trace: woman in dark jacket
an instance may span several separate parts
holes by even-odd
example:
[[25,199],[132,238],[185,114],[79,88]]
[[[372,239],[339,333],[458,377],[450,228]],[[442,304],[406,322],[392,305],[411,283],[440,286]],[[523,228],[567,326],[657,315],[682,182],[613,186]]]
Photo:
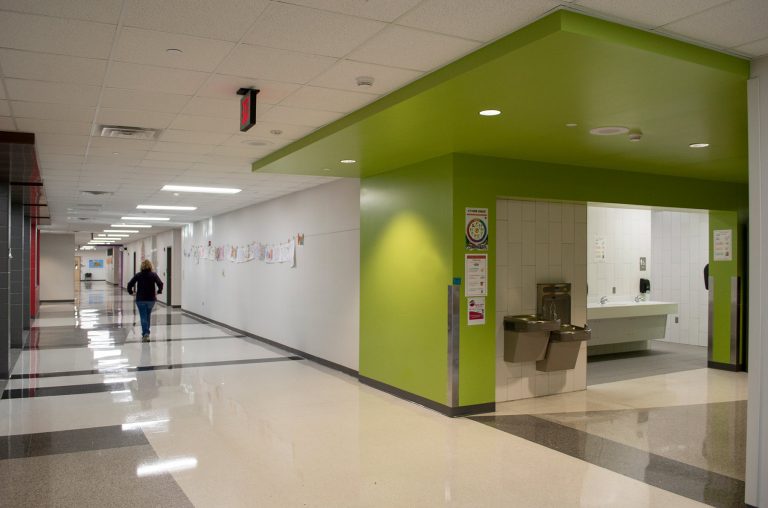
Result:
[[138,309],[140,317],[142,330],[142,341],[149,341],[151,312],[157,299],[155,291],[155,286],[157,286],[157,294],[161,294],[163,289],[163,283],[153,269],[152,263],[146,259],[141,262],[141,271],[135,275],[129,282],[127,286],[128,293],[134,295],[134,287],[136,287],[136,305]]

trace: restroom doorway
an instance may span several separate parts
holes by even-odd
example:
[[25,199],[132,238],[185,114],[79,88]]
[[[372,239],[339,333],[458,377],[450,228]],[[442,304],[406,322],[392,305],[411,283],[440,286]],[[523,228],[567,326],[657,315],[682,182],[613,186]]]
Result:
[[589,203],[587,207],[587,322],[592,330],[587,359],[587,386],[707,367],[708,325],[708,292],[705,286],[704,269],[709,259],[709,217],[707,211],[628,206],[611,204]]

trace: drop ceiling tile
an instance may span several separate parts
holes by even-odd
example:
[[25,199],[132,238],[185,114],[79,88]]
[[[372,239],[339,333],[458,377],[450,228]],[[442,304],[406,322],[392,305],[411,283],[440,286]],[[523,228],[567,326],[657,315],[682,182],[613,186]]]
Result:
[[250,78],[217,74],[200,90],[199,95],[205,97],[210,97],[228,100],[234,97],[240,100],[236,93],[239,88],[254,88],[260,90],[257,100],[258,104],[276,104],[295,91],[301,86],[293,83],[286,83]]
[[329,111],[347,113],[354,111],[371,102],[377,99],[377,96],[369,94],[317,87],[305,86],[281,102],[281,106]]
[[350,52],[387,25],[380,22],[282,3],[272,3],[256,22],[244,41],[250,44],[264,46],[320,55],[340,57]]
[[259,79],[295,83],[305,83],[326,70],[336,62],[335,58],[300,53],[279,49],[248,45],[242,44],[227,58],[219,69],[222,74],[237,75]]
[[120,14],[122,0],[68,0],[64,1],[26,0],[0,0],[0,9],[33,14],[38,14],[55,17],[78,19],[106,23],[116,24]]
[[662,30],[723,47],[730,48],[739,46],[768,37],[768,3],[764,0],[734,0],[705,11],[665,25]]
[[109,149],[111,149],[118,152],[131,150],[144,151],[151,150],[156,141],[146,140],[139,140],[114,138],[98,137],[95,136],[91,138],[91,147],[99,147]]
[[[347,60],[341,60],[326,72],[309,83],[312,85],[351,91],[362,92],[378,95],[384,95],[405,85],[423,75],[422,72],[389,67],[366,63]],[[358,87],[356,80],[360,76],[374,77],[373,85],[369,88]]]
[[14,123],[13,119],[9,117],[0,117],[0,130],[11,131],[15,131],[17,130]]
[[618,2],[614,0],[575,0],[572,5],[578,5],[602,14],[606,14],[630,21],[635,24],[644,25],[651,27],[658,27],[708,9],[716,5],[724,3],[730,0],[678,0],[671,2],[664,0],[645,0],[641,2]]
[[768,55],[768,38],[749,43],[735,48],[739,52],[755,57],[759,57],[763,56]]
[[146,160],[163,161],[186,162],[192,163],[199,162],[201,155],[167,152],[160,152],[155,151],[147,153]]
[[[212,72],[235,45],[230,42],[134,28],[124,28],[121,33],[113,55],[114,60],[175,68]],[[169,48],[181,49],[181,53],[168,53]]]
[[550,10],[560,5],[558,0],[516,0],[512,2],[508,0],[474,0],[470,2],[463,0],[427,0],[397,20],[397,24],[484,42],[493,40],[530,23]]
[[[0,99],[6,99],[4,87],[2,86],[0,86]],[[2,81],[0,81],[0,84],[2,84]]]
[[[172,129],[192,131],[212,132],[227,133],[231,134],[239,131],[239,116],[233,116],[229,118],[222,118],[202,116],[182,115],[178,115],[171,125]],[[215,144],[209,141],[208,144]]]
[[4,11],[0,17],[0,47],[20,49],[50,53],[95,58],[108,58],[115,31],[115,27],[111,25],[68,19],[22,14]]
[[98,113],[97,118],[97,123],[104,125],[117,125],[159,129],[163,129],[169,126],[176,116],[175,114],[157,112],[134,110],[128,110],[105,108],[101,108]]
[[174,153],[179,154],[200,155],[210,153],[215,147],[215,145],[207,144],[177,143],[161,141],[156,143],[153,149],[154,152]]
[[0,64],[6,77],[28,79],[44,81],[101,85],[106,69],[107,62],[103,60],[92,59],[60,55],[55,55],[25,51],[0,49]]
[[105,160],[119,161],[122,159],[143,159],[149,152],[148,150],[132,149],[128,149],[125,147],[119,151],[116,149],[111,147],[97,146],[92,145],[88,151],[89,158],[100,156],[108,158]]
[[110,108],[154,111],[168,113],[177,113],[181,111],[189,100],[191,96],[174,94],[153,92],[149,91],[130,90],[114,88],[105,88],[101,102],[101,106]]
[[8,101],[4,100],[0,100],[0,116],[9,117],[10,115],[10,110]]
[[409,28],[392,25],[377,35],[358,49],[349,55],[349,59],[383,65],[424,71],[428,71],[444,65],[465,55],[480,46],[477,42]]
[[264,156],[273,150],[262,147],[249,147],[245,145],[240,146],[220,146],[215,149],[212,155],[217,156],[225,156],[229,157],[242,158],[250,161]]
[[105,81],[108,87],[132,89],[185,95],[193,95],[207,77],[205,73],[187,70],[164,68],[124,62],[113,62]]
[[232,96],[226,99],[222,99],[202,97],[195,97],[188,103],[184,110],[184,114],[190,115],[205,116],[231,119],[239,117],[240,109],[239,96],[232,94]]
[[52,103],[86,106],[97,106],[100,88],[96,86],[66,83],[56,83],[26,80],[10,79],[6,78],[5,81],[10,99],[14,100],[36,102],[43,100]]
[[295,108],[279,106],[275,106],[259,118],[265,123],[275,122],[296,125],[314,127],[319,127],[328,124],[344,115],[334,112]]
[[12,101],[14,116],[24,118],[45,119],[92,123],[94,116],[95,108],[91,107],[77,106],[66,104],[61,104],[37,102],[26,102]]
[[237,41],[242,37],[268,4],[268,0],[233,0],[221,1],[199,0],[127,0],[124,21],[125,26],[131,26],[230,41]]
[[62,155],[39,155],[40,161],[43,165],[54,164],[82,164],[86,158],[82,156]]
[[85,155],[85,148],[83,147],[66,146],[56,145],[47,145],[41,144],[36,142],[36,149],[38,154],[55,155]]
[[164,142],[191,143],[198,144],[217,145],[223,142],[230,137],[230,134],[218,132],[206,132],[166,129],[160,136],[160,140]]
[[77,136],[60,134],[42,133],[36,136],[35,141],[37,145],[46,145],[69,146],[81,148],[86,148],[90,139],[90,136]]
[[393,21],[418,4],[420,0],[397,0],[375,1],[345,0],[287,0],[284,2],[319,9],[372,19],[389,22]]
[[[283,140],[295,140],[303,137],[315,130],[315,127],[288,124],[276,122],[270,122],[260,119],[245,135],[253,138],[273,140],[277,143]],[[271,131],[280,131],[276,134]]]
[[47,120],[23,118],[17,118],[16,121],[19,130],[27,132],[43,132],[67,134],[78,135],[86,135],[90,133],[91,123],[81,122],[74,122],[51,120]]

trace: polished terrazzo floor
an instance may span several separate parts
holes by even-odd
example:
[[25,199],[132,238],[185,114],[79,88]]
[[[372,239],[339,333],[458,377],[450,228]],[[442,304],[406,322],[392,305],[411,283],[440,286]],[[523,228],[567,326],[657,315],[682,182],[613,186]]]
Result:
[[94,283],[80,292],[77,304],[44,304],[0,400],[0,500],[1,506],[155,506],[364,507],[495,506],[548,507],[735,506],[743,493],[744,416],[747,375],[701,369],[595,385],[585,391],[500,404],[494,414],[453,420],[358,383],[355,379],[179,311],[158,305],[153,315],[152,342],[141,344],[139,323],[130,296],[106,284]]

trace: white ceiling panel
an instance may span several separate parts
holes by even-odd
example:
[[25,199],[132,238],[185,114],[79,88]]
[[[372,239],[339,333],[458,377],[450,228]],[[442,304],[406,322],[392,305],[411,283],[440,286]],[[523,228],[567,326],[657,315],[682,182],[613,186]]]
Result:
[[260,147],[250,147],[246,145],[236,146],[228,146],[224,145],[216,148],[212,155],[217,156],[224,156],[247,159],[248,160],[255,160],[264,156],[272,150],[268,148]]
[[10,110],[8,101],[4,100],[0,100],[0,116],[4,116],[6,117],[10,116]]
[[[212,72],[235,45],[229,42],[177,34],[132,28],[124,28],[121,33],[118,43],[113,54],[115,60],[154,65],[164,67],[185,69]],[[179,49],[183,52],[167,52],[169,48]]]
[[98,85],[102,83],[107,64],[106,60],[92,59],[60,55],[55,55],[25,51],[0,49],[0,62],[4,75],[8,77],[46,81]]
[[147,153],[146,160],[162,161],[185,162],[193,163],[197,162],[201,159],[202,155],[188,154],[168,152],[160,152],[155,151]]
[[731,0],[677,0],[673,2],[666,0],[645,0],[641,2],[628,0],[576,0],[573,4],[597,12],[632,21],[636,24],[652,27],[657,27],[686,17]]
[[768,1],[762,0],[733,0],[729,2],[664,26],[662,30],[728,48],[732,48],[763,39],[768,37]]
[[275,122],[302,126],[319,127],[327,124],[343,116],[341,113],[306,109],[294,108],[279,106],[275,106],[264,114],[260,116],[260,120],[266,123]]
[[116,161],[127,159],[135,159],[142,160],[149,152],[148,150],[128,149],[124,148],[119,151],[114,148],[110,147],[96,146],[92,145],[88,153],[90,161],[96,157],[102,156],[106,158],[105,161],[109,160]]
[[122,0],[58,0],[54,1],[46,0],[0,0],[0,9],[35,14],[40,14],[54,17],[69,18],[106,23],[116,24],[119,18]]
[[[4,99],[6,98],[5,93],[4,87],[2,86],[0,86],[0,99]],[[0,80],[0,85],[2,85],[2,83]]]
[[122,88],[186,95],[193,95],[207,77],[205,73],[187,70],[165,68],[124,62],[114,62],[107,74],[106,81],[107,87]]
[[16,121],[19,130],[27,132],[41,132],[56,133],[78,135],[86,135],[90,133],[91,123],[79,122],[73,122],[53,120],[32,119],[28,118],[17,118]]
[[44,146],[52,145],[69,146],[81,148],[86,148],[90,139],[90,136],[77,136],[61,134],[40,133],[42,134],[37,134],[35,140],[37,145]]
[[105,88],[101,102],[101,106],[118,109],[131,109],[153,111],[169,113],[177,113],[181,111],[189,100],[191,96],[174,94],[153,92],[149,91],[132,90],[113,88]]
[[104,24],[75,20],[23,14],[3,11],[0,16],[0,47],[20,49],[50,53],[95,58],[108,58],[115,30],[115,26]]
[[68,104],[84,106],[97,106],[100,88],[96,86],[67,83],[59,83],[12,79],[5,79],[9,97],[8,98],[14,100],[36,102],[44,100],[51,103]]
[[144,140],[124,139],[100,137],[91,137],[91,147],[99,147],[111,149],[118,152],[131,150],[138,151],[149,151],[154,145],[156,141]]
[[240,110],[239,97],[234,94],[229,99],[223,99],[200,97],[195,97],[188,103],[184,110],[184,114],[193,115],[214,117],[231,119],[235,119],[239,118]]
[[153,149],[154,152],[160,152],[184,154],[189,154],[200,155],[210,153],[215,147],[215,145],[185,143],[165,142],[161,141],[156,143]]
[[127,26],[131,26],[231,41],[239,40],[268,4],[268,0],[230,0],[222,1],[200,0],[127,0],[124,22]]
[[425,71],[429,71],[453,61],[479,47],[477,42],[414,29],[392,25],[369,41],[360,48],[349,55],[350,59],[383,65]]
[[[93,121],[95,108],[91,107],[69,105],[69,104],[44,103],[40,102],[25,102],[13,101],[12,105],[14,112],[14,116],[24,118],[47,119],[89,123]],[[0,115],[2,110],[0,106]]]
[[347,54],[387,25],[381,22],[282,3],[272,3],[256,22],[244,41],[251,44],[321,55],[340,57]]
[[[222,118],[202,116],[182,115],[178,115],[171,125],[171,129],[204,132],[215,132],[232,134],[239,131],[239,116],[233,116],[229,118]],[[208,144],[219,144],[209,141]]]
[[97,123],[104,125],[115,125],[162,129],[168,127],[175,117],[175,114],[157,112],[133,110],[126,110],[105,108],[101,108],[98,113],[97,118]]
[[740,52],[754,57],[758,57],[768,55],[768,38],[764,39],[737,47],[735,49]]
[[[284,140],[295,140],[305,136],[315,130],[315,127],[297,125],[293,125],[276,122],[268,122],[260,118],[257,122],[245,135],[255,138],[273,140],[277,141]],[[279,134],[274,133],[271,131],[279,131]]]
[[81,156],[63,155],[40,155],[40,161],[43,166],[45,166],[48,164],[82,164],[85,158]]
[[85,155],[85,148],[71,146],[51,145],[43,145],[36,143],[36,149],[38,154],[55,155]]
[[427,0],[396,21],[397,24],[484,42],[488,42],[528,24],[548,11],[560,5],[558,0],[516,0],[512,2],[508,0],[474,0],[470,2],[463,0]]
[[371,1],[349,0],[285,0],[286,3],[294,4],[356,16],[389,22],[393,21],[417,5],[420,0],[385,0]]
[[[310,82],[311,85],[353,91],[384,95],[416,79],[425,73],[421,72],[347,60],[341,60],[326,72]],[[356,79],[360,76],[374,77],[373,85],[368,88],[358,87]]]
[[279,49],[246,45],[240,45],[234,51],[223,63],[219,70],[223,74],[244,76],[259,79],[296,83],[305,83],[330,67],[337,60],[333,58],[294,52]]
[[17,130],[14,123],[13,119],[9,117],[0,117],[0,130],[11,131],[15,131]]
[[199,95],[205,97],[211,97],[223,99],[239,98],[236,94],[237,90],[241,88],[252,88],[260,90],[257,100],[258,104],[276,104],[295,91],[301,86],[293,83],[287,83],[227,75],[216,75],[200,90]]
[[352,112],[377,99],[375,95],[319,87],[305,86],[281,102],[281,106],[312,109],[346,113]]
[[166,142],[189,143],[196,143],[210,145],[218,145],[230,137],[229,134],[218,132],[202,132],[181,130],[167,129],[160,136],[160,140]]

